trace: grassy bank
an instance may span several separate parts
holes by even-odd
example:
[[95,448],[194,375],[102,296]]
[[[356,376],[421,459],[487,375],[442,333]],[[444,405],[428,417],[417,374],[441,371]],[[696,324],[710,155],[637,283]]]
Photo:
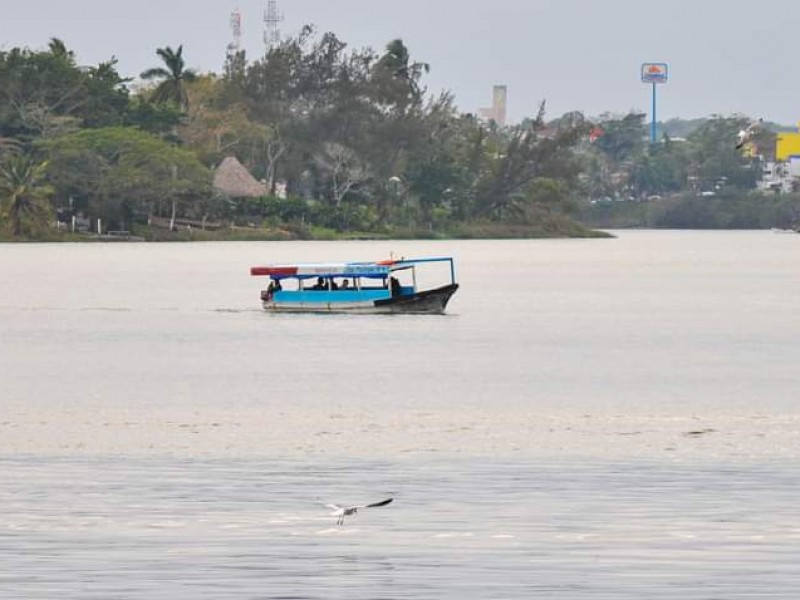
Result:
[[133,227],[131,231],[132,239],[101,237],[94,234],[82,234],[50,231],[36,239],[22,239],[0,234],[0,242],[110,242],[133,241],[161,242],[226,241],[288,241],[299,240],[342,241],[399,239],[408,240],[421,239],[512,239],[583,238],[595,238],[612,237],[606,232],[591,229],[567,218],[556,217],[545,223],[532,224],[487,222],[458,223],[452,224],[445,229],[437,229],[409,227],[394,227],[379,231],[341,231],[320,227],[288,226],[284,228],[235,227],[213,230],[181,228],[177,231],[143,225]]

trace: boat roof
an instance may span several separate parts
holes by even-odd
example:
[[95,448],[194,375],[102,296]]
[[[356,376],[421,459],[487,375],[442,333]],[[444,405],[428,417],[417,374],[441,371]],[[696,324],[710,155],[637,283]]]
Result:
[[383,278],[393,271],[411,267],[416,264],[436,262],[452,262],[452,257],[423,257],[410,259],[393,259],[376,262],[309,263],[300,263],[293,265],[273,265],[252,267],[250,271],[252,276],[268,276],[273,279],[294,278],[333,277],[331,276],[353,277]]

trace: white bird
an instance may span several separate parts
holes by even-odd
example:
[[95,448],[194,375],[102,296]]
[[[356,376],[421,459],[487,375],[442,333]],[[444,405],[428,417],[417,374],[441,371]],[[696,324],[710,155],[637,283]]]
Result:
[[333,511],[330,516],[337,516],[337,525],[342,525],[346,516],[350,516],[356,514],[360,508],[361,509],[384,506],[390,504],[393,500],[393,498],[390,498],[377,502],[365,505],[347,506],[342,506],[335,504],[326,504],[325,506]]
[[737,135],[736,148],[737,150],[742,148],[745,144],[751,140],[753,136],[758,130],[761,125],[763,119],[759,119],[753,122],[744,129],[739,131]]

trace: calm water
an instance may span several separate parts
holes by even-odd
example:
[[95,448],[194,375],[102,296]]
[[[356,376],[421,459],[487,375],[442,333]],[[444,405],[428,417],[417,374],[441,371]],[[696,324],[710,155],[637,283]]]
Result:
[[[623,232],[614,240],[321,243],[2,245],[0,258],[0,599],[451,598],[795,598],[800,587],[800,432],[797,300],[800,296],[800,236],[755,232]],[[248,277],[249,266],[277,262],[371,259],[394,255],[455,254],[461,287],[445,316],[269,315],[259,310],[260,280]],[[339,528],[319,502],[365,503],[395,495],[393,505],[362,512]]]

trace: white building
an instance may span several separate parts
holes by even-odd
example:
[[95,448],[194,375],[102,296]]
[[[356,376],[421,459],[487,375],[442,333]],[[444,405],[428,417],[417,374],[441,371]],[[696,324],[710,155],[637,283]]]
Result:
[[494,121],[497,125],[502,127],[506,125],[507,107],[507,85],[495,85],[493,88],[493,101],[491,107],[479,109],[479,116],[486,121]]
[[757,188],[764,192],[771,192],[790,193],[794,191],[800,183],[800,157],[793,157],[786,161],[766,162],[763,163],[762,175],[761,179],[757,182]]

